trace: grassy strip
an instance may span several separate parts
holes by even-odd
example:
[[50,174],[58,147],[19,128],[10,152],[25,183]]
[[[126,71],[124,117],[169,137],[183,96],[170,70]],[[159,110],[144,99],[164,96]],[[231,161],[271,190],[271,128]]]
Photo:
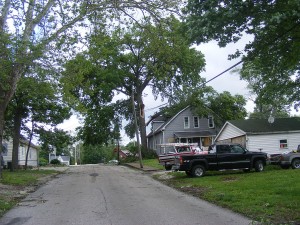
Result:
[[143,164],[144,166],[148,166],[154,168],[162,170],[164,170],[164,167],[161,165],[159,163],[157,159],[143,159]]
[[3,171],[3,178],[1,181],[2,184],[11,185],[22,186],[29,185],[33,185],[37,182],[39,178],[44,176],[54,174],[58,172],[54,170],[17,170],[19,171],[11,172],[7,171]]
[[300,224],[300,170],[283,170],[278,167],[274,167],[268,166],[266,171],[260,173],[250,172],[248,173],[231,171],[225,172],[207,172],[207,176],[200,178],[191,178],[180,172],[172,172],[173,178],[163,181],[182,191],[187,192],[195,196],[242,214],[264,224]]
[[0,193],[0,217],[4,215],[4,213],[16,205],[22,197],[26,197],[23,195],[18,194],[25,188],[25,187],[37,184],[39,178],[50,175],[57,174],[58,172],[54,170],[17,170],[19,171],[11,172],[7,171],[3,171],[3,179],[0,180],[0,186],[1,184],[6,185],[1,188]]

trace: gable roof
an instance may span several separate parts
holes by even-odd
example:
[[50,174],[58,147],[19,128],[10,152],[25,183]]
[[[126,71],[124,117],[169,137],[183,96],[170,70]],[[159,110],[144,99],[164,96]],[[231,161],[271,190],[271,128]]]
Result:
[[[155,131],[152,131],[146,136],[149,137],[162,131],[165,130],[166,126],[167,126],[181,113],[187,109],[191,107],[192,106],[188,106],[186,107],[178,112],[178,113],[169,119],[167,120],[158,127]],[[165,118],[164,116],[163,118]],[[160,121],[162,121],[161,119]]]
[[227,122],[231,124],[243,131],[247,133],[267,133],[272,132],[293,131],[300,131],[300,117],[294,117],[290,118],[275,118],[275,119],[274,123],[269,123],[267,119],[258,119],[238,120],[233,120]]

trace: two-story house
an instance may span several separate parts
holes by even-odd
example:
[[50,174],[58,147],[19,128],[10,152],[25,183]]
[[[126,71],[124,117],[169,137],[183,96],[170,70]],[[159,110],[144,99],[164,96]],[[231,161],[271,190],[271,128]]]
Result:
[[174,116],[170,118],[167,118],[161,115],[151,120],[147,124],[151,124],[151,132],[147,136],[148,144],[148,148],[155,150],[159,155],[162,151],[160,147],[161,144],[172,143],[198,143],[199,147],[203,148],[207,147],[214,142],[214,139],[217,134],[217,129],[214,123],[214,119],[212,116],[204,117],[200,117],[192,112],[191,107],[189,106],[180,111]]

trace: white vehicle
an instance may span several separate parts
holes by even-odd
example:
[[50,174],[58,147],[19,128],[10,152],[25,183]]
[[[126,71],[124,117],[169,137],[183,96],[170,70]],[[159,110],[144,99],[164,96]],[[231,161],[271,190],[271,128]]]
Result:
[[161,152],[165,152],[162,154],[160,154],[158,159],[160,164],[164,166],[166,170],[171,170],[175,163],[177,157],[178,159],[180,155],[190,155],[201,154],[205,154],[209,153],[200,149],[197,143],[168,143],[164,144],[160,144]]

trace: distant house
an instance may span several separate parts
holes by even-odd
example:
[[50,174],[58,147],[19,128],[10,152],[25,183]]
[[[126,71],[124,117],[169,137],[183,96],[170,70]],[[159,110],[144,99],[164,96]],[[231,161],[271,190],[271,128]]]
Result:
[[273,123],[269,123],[267,119],[260,119],[238,120],[227,121],[221,129],[216,138],[214,142],[221,143],[227,142],[234,143],[238,143],[244,146],[251,151],[261,151],[272,154],[281,153],[290,151],[295,150],[300,143],[300,117],[295,117],[291,118],[276,118]]
[[[133,154],[128,150],[124,150],[120,149],[119,152],[119,157],[122,159],[124,159],[128,157],[128,156],[132,156]],[[115,153],[113,154],[118,154],[118,147],[115,147],[113,151]]]
[[[3,153],[4,165],[7,166],[12,162],[12,156],[13,144],[12,139],[5,140],[4,138],[2,145],[3,143],[4,149],[5,150]],[[26,158],[26,154],[28,147],[29,142],[23,138],[21,138],[20,141],[18,153],[18,165],[20,166],[24,166],[25,164]],[[36,167],[38,164],[38,158],[39,148],[33,144],[31,142],[30,147],[28,154],[27,166],[31,166]]]
[[159,154],[163,152],[164,150],[160,148],[160,144],[171,143],[197,143],[201,148],[206,147],[213,143],[215,137],[217,133],[217,130],[214,123],[214,118],[211,116],[206,117],[208,118],[200,117],[193,113],[190,106],[188,106],[180,111],[174,116],[170,118],[166,118],[161,115],[154,118],[146,124],[151,124],[151,132],[147,136],[148,144],[148,148],[155,150]]
[[50,153],[49,156],[49,163],[54,159],[58,159],[62,165],[63,164],[69,166],[70,164],[70,156],[61,155],[57,156],[56,157],[56,152],[52,153]]

